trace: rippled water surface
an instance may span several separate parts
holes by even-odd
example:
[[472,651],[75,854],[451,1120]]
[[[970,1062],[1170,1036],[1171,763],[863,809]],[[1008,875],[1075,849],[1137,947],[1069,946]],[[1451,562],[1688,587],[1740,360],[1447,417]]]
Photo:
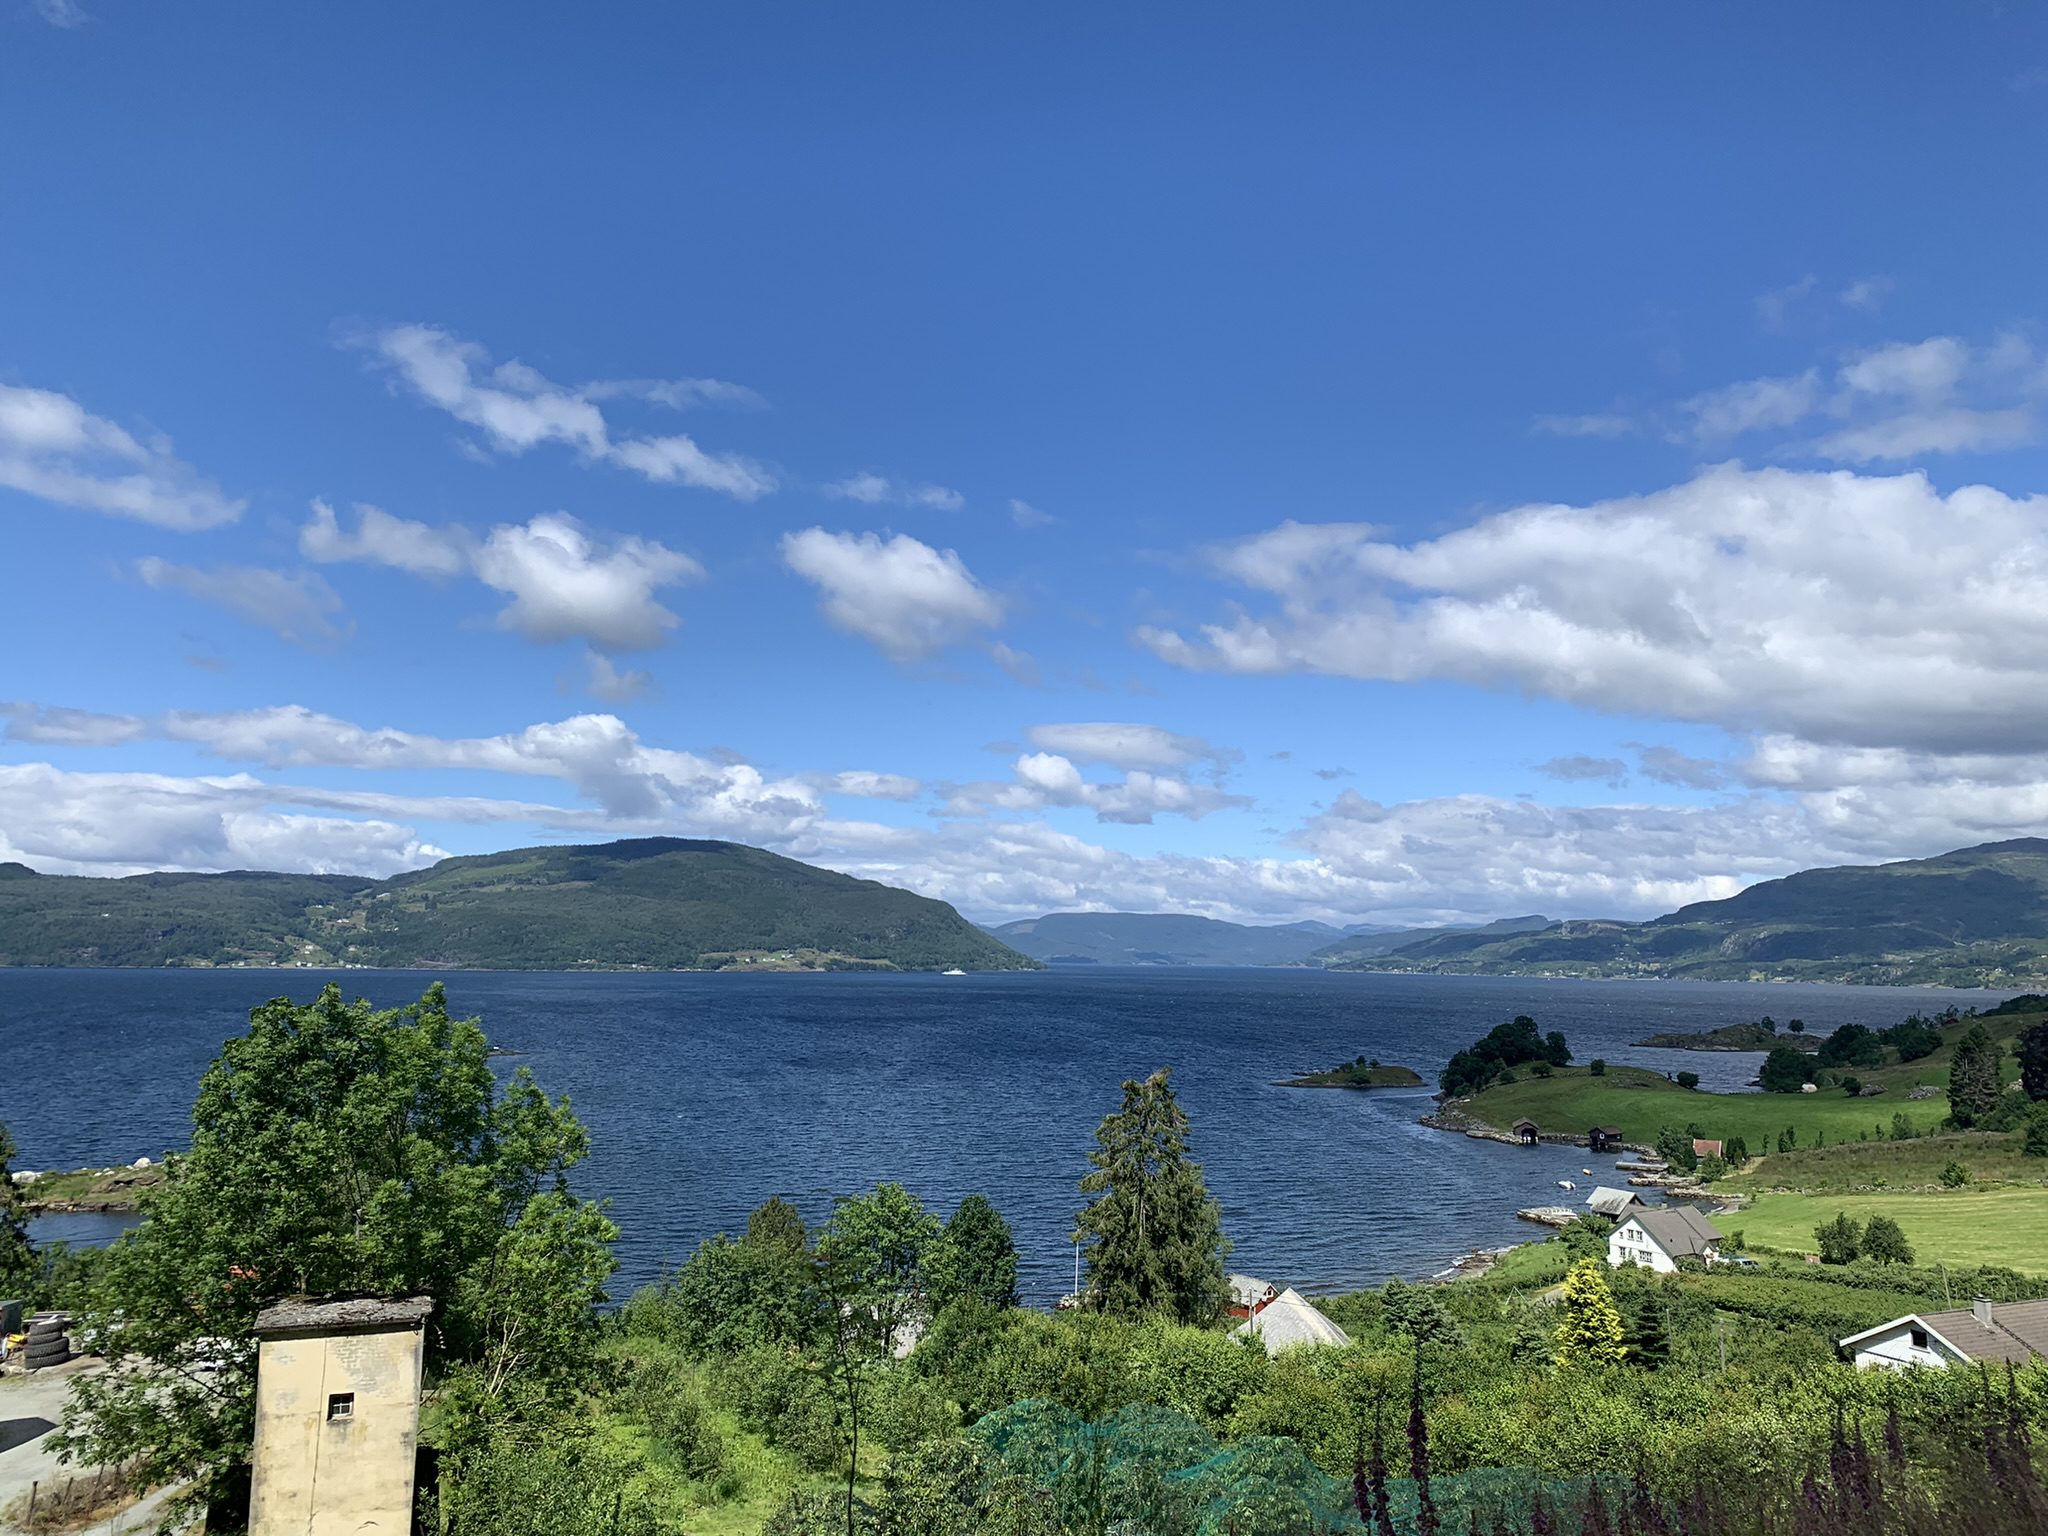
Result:
[[[1365,1053],[1433,1075],[1452,1051],[1518,1011],[1567,1033],[1575,1055],[1700,1071],[1708,1087],[1736,1087],[1755,1073],[1756,1055],[1635,1051],[1626,1042],[1660,1030],[1799,1015],[1816,1031],[2003,995],[1905,989],[1391,976],[1295,970],[1087,969],[959,977],[460,973],[448,978],[452,1006],[482,1016],[494,1043],[515,1049],[548,1090],[571,1094],[596,1149],[578,1179],[586,1192],[609,1197],[622,1230],[620,1294],[779,1192],[819,1219],[833,1198],[893,1177],[944,1211],[969,1191],[989,1194],[1017,1229],[1028,1300],[1047,1302],[1071,1280],[1071,1224],[1095,1124],[1118,1103],[1120,1080],[1170,1065],[1235,1250],[1232,1266],[1311,1290],[1434,1272],[1462,1252],[1528,1237],[1514,1210],[1559,1198],[1556,1180],[1613,1164],[1570,1148],[1516,1149],[1421,1128],[1427,1093],[1288,1090],[1273,1080]],[[19,1143],[18,1168],[64,1168],[125,1162],[182,1145],[196,1078],[253,1005],[281,992],[304,999],[329,977],[315,971],[0,971],[0,1031],[9,1065],[0,1082],[0,1115]],[[382,1005],[407,1001],[432,978],[424,973],[351,971],[333,979]]]

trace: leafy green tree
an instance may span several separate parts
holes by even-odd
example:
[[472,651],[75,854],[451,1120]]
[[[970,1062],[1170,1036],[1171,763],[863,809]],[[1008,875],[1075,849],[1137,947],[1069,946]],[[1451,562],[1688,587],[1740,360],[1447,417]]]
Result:
[[1220,1208],[1207,1191],[1200,1166],[1188,1156],[1189,1124],[1170,1087],[1170,1071],[1162,1068],[1143,1081],[1125,1081],[1122,1108],[1104,1119],[1097,1131],[1098,1148],[1089,1154],[1093,1170],[1079,1182],[1082,1192],[1095,1197],[1077,1218],[1077,1229],[1085,1245],[1091,1298],[1105,1312],[1122,1315],[1160,1313],[1186,1323],[1208,1323],[1219,1314],[1227,1298],[1223,1261],[1229,1247],[1221,1231]]
[[1599,1077],[1606,1075],[1607,1065],[1606,1059],[1595,1057],[1589,1064],[1588,1071],[1591,1076]]
[[1882,1032],[1880,1037],[1885,1045],[1896,1051],[1901,1064],[1926,1058],[1939,1048],[1941,1041],[1938,1029],[1923,1018],[1916,1014],[1901,1023]]
[[1967,1185],[1971,1179],[1971,1170],[1961,1162],[1952,1160],[1940,1171],[1939,1180],[1945,1188],[1958,1189]]
[[1816,1076],[1817,1068],[1808,1054],[1789,1046],[1776,1046],[1769,1053],[1759,1073],[1759,1083],[1765,1092],[1796,1093]]
[[928,1294],[935,1311],[967,1296],[999,1309],[1017,1305],[1018,1259],[1010,1227],[991,1202],[978,1193],[965,1198],[947,1223],[929,1256]]
[[253,1428],[256,1313],[283,1296],[353,1294],[432,1296],[437,1306],[426,1333],[429,1370],[452,1378],[451,1418],[473,1429],[538,1413],[587,1370],[616,1230],[598,1207],[573,1198],[566,1177],[589,1145],[566,1100],[550,1102],[523,1070],[499,1091],[477,1021],[452,1019],[438,983],[410,1007],[378,1011],[330,986],[303,1006],[281,997],[251,1013],[248,1033],[227,1043],[200,1081],[190,1152],[150,1201],[147,1219],[103,1255],[85,1314],[120,1368],[76,1379],[58,1445],[88,1464],[132,1467],[143,1484],[189,1484],[188,1504],[226,1493],[233,1469],[247,1462]]
[[1696,1167],[1697,1157],[1693,1147],[1693,1138],[1688,1131],[1668,1126],[1660,1128],[1656,1140],[1657,1153],[1670,1165],[1690,1172]]
[[926,1258],[942,1232],[938,1219],[898,1183],[883,1182],[864,1195],[839,1199],[830,1219],[820,1231],[816,1245],[818,1262],[835,1274],[834,1294],[856,1306],[876,1335],[874,1342],[881,1356],[894,1356],[910,1313],[917,1304],[924,1286]]
[[2029,1117],[2022,1140],[2023,1156],[2048,1158],[2048,1108],[2039,1108]]
[[2001,1092],[1999,1051],[1995,1043],[1981,1024],[1973,1025],[1956,1046],[1951,1065],[1949,1091],[1952,1118],[1958,1127],[1969,1128],[1997,1107]]
[[1839,1027],[1824,1040],[1815,1055],[1816,1062],[1823,1067],[1857,1066],[1866,1068],[1881,1065],[1884,1059],[1884,1045],[1877,1035],[1866,1026],[1859,1023],[1848,1023]]
[[[1806,1027],[1803,1020],[1795,1018],[1788,1021],[1787,1028],[1790,1033],[1797,1034],[1803,1034]],[[1775,1026],[1767,1015],[1762,1022],[1769,1029],[1775,1032]]]
[[1689,1091],[1697,1089],[1701,1080],[1699,1073],[1687,1070],[1678,1072],[1675,1076],[1675,1080],[1680,1087]]
[[1854,1262],[1861,1252],[1864,1234],[1862,1225],[1845,1213],[1839,1213],[1833,1220],[1816,1227],[1815,1235],[1820,1257],[1824,1264],[1840,1265]]
[[16,1148],[4,1125],[0,1125],[0,1294],[8,1298],[24,1297],[33,1289],[37,1277],[38,1263],[27,1233],[26,1224],[10,1167]]
[[1863,1231],[1860,1248],[1862,1255],[1876,1263],[1910,1265],[1914,1262],[1914,1250],[1897,1222],[1893,1218],[1881,1214],[1872,1216]]
[[1573,1264],[1564,1281],[1559,1306],[1560,1319],[1555,1332],[1557,1358],[1564,1364],[1619,1364],[1626,1354],[1624,1326],[1605,1277],[1603,1262],[1589,1258]]
[[2020,1038],[2014,1051],[2020,1062],[2022,1086],[2028,1098],[2036,1103],[2048,1101],[2048,1021],[2031,1026]]

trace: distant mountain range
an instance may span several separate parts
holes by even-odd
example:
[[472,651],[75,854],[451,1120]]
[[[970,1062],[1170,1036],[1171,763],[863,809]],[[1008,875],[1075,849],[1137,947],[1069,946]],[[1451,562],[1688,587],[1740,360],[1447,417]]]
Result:
[[40,875],[19,864],[0,864],[0,966],[353,965],[433,969],[1016,969],[1037,964],[976,928],[945,903],[733,843],[651,837],[591,846],[538,847],[449,860],[386,880],[268,873],[150,874],[118,879]]
[[[1049,964],[1228,966],[1345,965],[1362,957],[1384,955],[1404,945],[1457,930],[1441,928],[1401,929],[1361,923],[1344,928],[1313,921],[1271,926],[1248,925],[1188,915],[1068,912],[1005,923],[988,930],[1011,947]],[[1481,931],[1505,933],[1545,927],[1549,918],[1506,919]]]
[[2048,840],[2030,838],[1980,845],[1931,858],[1878,865],[1814,869],[1756,885],[1724,900],[1696,903],[1647,922],[1565,921],[1534,932],[1497,938],[1482,932],[1440,934],[1355,964],[1360,969],[1470,974],[1683,977],[1702,979],[1810,980],[1868,983],[2035,987],[2048,980]]

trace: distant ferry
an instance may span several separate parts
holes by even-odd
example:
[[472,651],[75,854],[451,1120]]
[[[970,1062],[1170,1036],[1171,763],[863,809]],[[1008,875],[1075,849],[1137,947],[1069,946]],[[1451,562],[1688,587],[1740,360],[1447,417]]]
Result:
[[952,968],[941,973],[942,975],[950,977],[963,976],[967,974],[964,970],[957,968]]

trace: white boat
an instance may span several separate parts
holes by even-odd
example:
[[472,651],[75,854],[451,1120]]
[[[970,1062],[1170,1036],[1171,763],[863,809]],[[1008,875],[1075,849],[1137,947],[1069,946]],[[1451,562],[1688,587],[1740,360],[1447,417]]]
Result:
[[1558,1188],[1568,1191],[1575,1190],[1575,1183],[1570,1180],[1558,1180]]
[[953,968],[940,973],[945,976],[952,977],[963,976],[967,974],[964,970],[957,968]]

